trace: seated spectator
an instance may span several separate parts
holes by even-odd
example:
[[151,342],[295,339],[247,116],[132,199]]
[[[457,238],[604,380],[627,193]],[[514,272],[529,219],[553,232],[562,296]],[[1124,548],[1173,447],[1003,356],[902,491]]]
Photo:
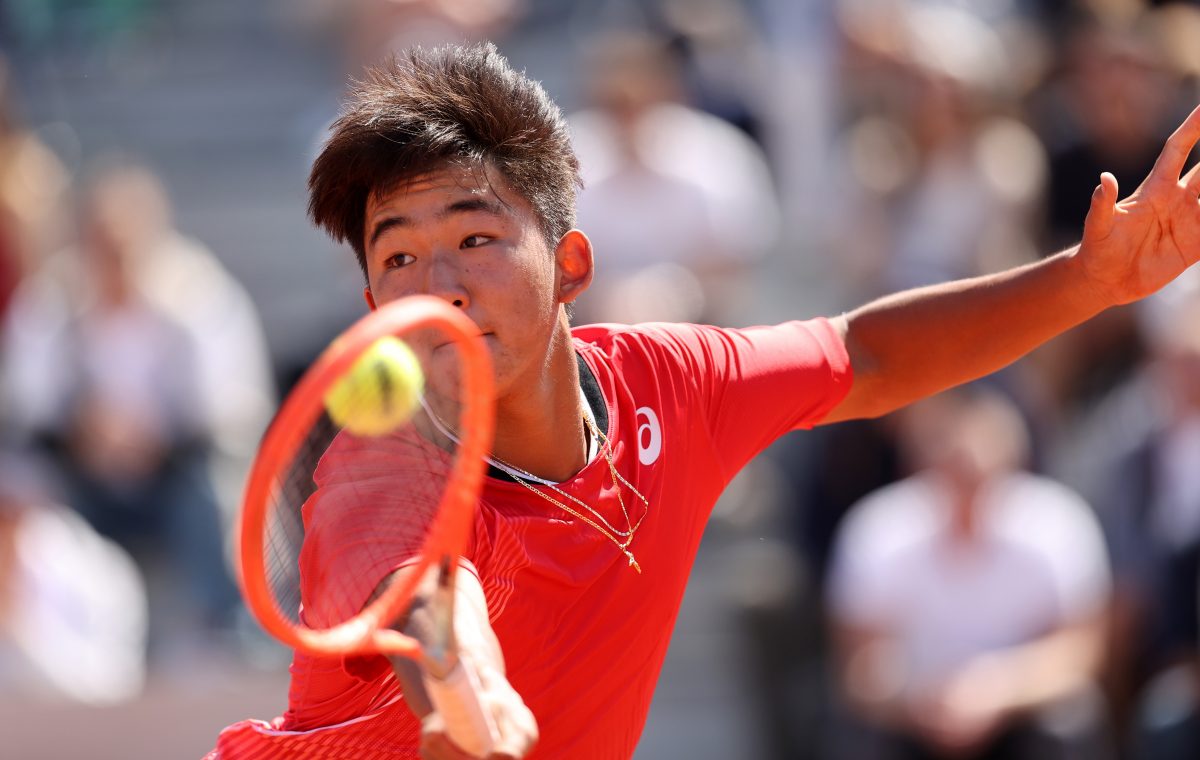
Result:
[[45,248],[53,243],[69,181],[68,174],[53,152],[29,129],[22,124],[16,112],[11,73],[5,60],[0,57],[0,322],[2,322],[14,292],[27,271],[35,268],[38,261],[46,252]]
[[131,551],[152,584],[151,644],[208,648],[207,633],[229,629],[239,602],[224,560],[222,525],[210,470],[215,454],[237,445],[249,451],[270,407],[269,379],[261,335],[250,301],[207,250],[179,235],[171,225],[166,198],[158,181],[144,169],[122,166],[99,173],[86,195],[80,246],[53,259],[18,292],[5,339],[11,416],[26,439],[48,446],[63,468],[71,505],[99,531]]
[[1091,686],[1102,655],[1101,619],[1110,584],[1101,530],[1081,498],[1055,482],[1019,470],[1029,447],[1025,427],[1013,406],[997,395],[969,389],[937,397],[914,408],[903,424],[909,448],[921,470],[916,475],[869,495],[849,513],[835,546],[829,593],[842,688],[854,718],[866,728],[857,739],[874,746],[855,757],[910,758],[1029,758],[1104,757],[1097,742],[1100,711]]
[[846,42],[847,75],[842,88],[843,109],[854,118],[844,131],[836,154],[840,163],[830,189],[840,201],[830,226],[830,244],[837,253],[835,261],[854,299],[995,271],[1036,258],[1031,226],[1039,211],[1047,158],[1035,134],[1013,115],[1020,63],[1017,52],[1007,47],[997,29],[958,4],[842,1],[840,19]]
[[593,241],[597,266],[589,297],[580,303],[581,321],[635,322],[664,320],[736,322],[748,268],[776,242],[778,209],[765,159],[757,145],[735,126],[679,102],[683,92],[677,63],[661,40],[626,32],[598,39],[587,63],[589,95],[594,107],[571,114],[570,121],[585,187],[579,195],[579,223]]

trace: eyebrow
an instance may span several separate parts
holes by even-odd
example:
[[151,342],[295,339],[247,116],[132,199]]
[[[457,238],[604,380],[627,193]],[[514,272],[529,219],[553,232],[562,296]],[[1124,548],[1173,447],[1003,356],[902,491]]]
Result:
[[[442,220],[453,215],[480,212],[498,217],[504,216],[500,202],[483,198],[467,198],[449,203],[435,215],[435,219]],[[409,227],[413,226],[413,220],[404,216],[397,215],[387,217],[375,223],[370,236],[369,245],[374,245],[382,235],[394,228],[401,227]]]

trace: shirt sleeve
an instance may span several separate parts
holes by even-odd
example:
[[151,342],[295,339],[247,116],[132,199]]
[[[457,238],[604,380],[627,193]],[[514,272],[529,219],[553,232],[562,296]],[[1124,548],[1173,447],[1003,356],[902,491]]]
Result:
[[853,379],[848,353],[839,334],[827,319],[816,319],[808,321],[794,321],[772,326],[731,329],[691,325],[654,325],[644,328],[662,342],[678,362],[684,381],[693,385],[727,479],[732,477],[742,466],[781,435],[791,430],[810,428],[827,416],[848,393]]

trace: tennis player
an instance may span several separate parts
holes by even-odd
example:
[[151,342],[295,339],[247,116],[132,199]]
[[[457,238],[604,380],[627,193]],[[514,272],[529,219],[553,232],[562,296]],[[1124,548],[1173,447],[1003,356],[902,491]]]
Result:
[[[538,84],[515,72],[491,45],[418,52],[368,72],[312,169],[310,211],[317,224],[352,246],[364,271],[369,307],[414,294],[433,294],[464,310],[480,326],[495,359],[497,428],[490,470],[458,586],[457,658],[470,658],[481,670],[480,698],[499,724],[495,757],[616,760],[634,753],[705,522],[722,489],[745,463],[788,430],[878,415],[1004,367],[1047,340],[1114,305],[1132,302],[1161,288],[1200,258],[1200,170],[1181,174],[1200,133],[1200,108],[1169,139],[1150,177],[1121,203],[1114,177],[1102,175],[1078,247],[1012,271],[898,294],[834,318],[736,330],[681,324],[569,326],[567,307],[589,287],[594,257],[586,234],[573,228],[578,166],[562,116]],[[273,722],[245,721],[222,731],[214,758],[467,758],[448,741],[405,659],[326,659],[296,654],[287,712]],[[321,573],[385,584],[393,568],[359,563],[352,547],[373,522],[388,520],[385,509],[343,486],[361,479],[386,489],[388,441],[337,438],[318,467],[313,524],[330,559]],[[396,625],[420,638],[424,624],[420,602]]]

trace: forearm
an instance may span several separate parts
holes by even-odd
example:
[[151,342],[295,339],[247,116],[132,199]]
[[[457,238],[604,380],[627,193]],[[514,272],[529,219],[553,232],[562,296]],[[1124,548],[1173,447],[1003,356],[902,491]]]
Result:
[[[423,675],[442,679],[457,666],[460,657],[466,657],[478,668],[486,668],[503,676],[505,668],[502,652],[489,623],[486,602],[478,581],[469,572],[459,572],[457,576],[454,590],[453,619],[454,634],[450,647],[443,658],[424,657],[420,662],[401,656],[389,657],[393,670],[401,684],[407,701],[416,715],[423,717],[433,709],[424,690]],[[413,602],[405,616],[397,622],[397,628],[427,648],[436,640],[439,623],[434,598],[436,591],[436,571],[431,571],[415,593]]]
[[842,326],[855,377],[854,386],[846,400],[826,421],[831,422],[849,418],[878,416],[961,383],[965,383],[1005,367],[1048,340],[1094,316],[1108,306],[1099,290],[1090,286],[1073,249],[1047,259],[998,274],[920,288],[879,299],[846,315]]
[[424,579],[413,606],[397,627],[420,642],[426,652],[419,664],[402,657],[392,657],[393,669],[409,706],[422,723],[421,757],[433,760],[458,760],[468,757],[524,757],[538,740],[537,720],[507,679],[501,647],[491,627],[486,600],[477,578],[470,572],[459,572],[455,583],[451,640],[443,647],[445,624],[445,605],[438,595],[451,589],[437,586],[436,570]]
[[1098,623],[1091,622],[1064,629],[1027,644],[981,656],[967,666],[963,675],[980,679],[977,683],[989,684],[986,688],[1008,713],[1023,713],[1060,700],[1080,690],[1095,679],[1102,655],[1102,637]]

